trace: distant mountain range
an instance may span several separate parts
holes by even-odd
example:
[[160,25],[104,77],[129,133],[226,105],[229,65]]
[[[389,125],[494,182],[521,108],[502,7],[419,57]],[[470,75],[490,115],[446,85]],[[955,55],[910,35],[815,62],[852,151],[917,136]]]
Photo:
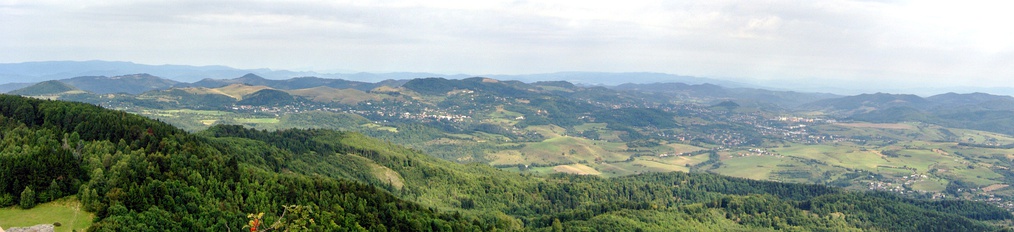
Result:
[[790,91],[776,91],[752,88],[725,88],[721,86],[706,83],[702,84],[668,83],[635,84],[628,83],[612,87],[612,89],[634,91],[643,91],[655,93],[667,93],[675,96],[670,97],[692,96],[699,97],[705,96],[717,99],[738,99],[744,103],[751,103],[766,102],[777,103],[784,107],[795,107],[800,105],[818,100],[836,98],[841,96],[832,94],[822,93],[805,93]]
[[564,72],[540,74],[514,75],[498,75],[442,74],[415,72],[371,73],[325,73],[264,69],[240,69],[223,66],[154,65],[140,64],[129,62],[107,61],[44,61],[40,62],[9,63],[0,64],[0,93],[24,87],[33,83],[50,80],[61,80],[69,78],[85,76],[108,76],[113,77],[141,73],[162,77],[177,82],[194,83],[194,86],[205,86],[221,84],[207,79],[227,79],[251,73],[269,80],[278,80],[299,77],[313,77],[364,82],[377,82],[385,80],[402,80],[432,77],[439,77],[451,79],[460,79],[481,76],[503,80],[517,80],[530,83],[540,81],[561,81],[589,85],[617,85],[627,83],[677,82],[691,84],[709,83],[729,87],[749,87],[750,85],[724,80],[657,73],[640,72],[620,73],[585,72]]
[[300,77],[314,77],[328,79],[339,79],[371,83],[386,80],[405,80],[432,77],[438,77],[450,79],[461,79],[479,76],[503,80],[516,80],[528,83],[543,81],[567,81],[578,85],[599,86],[614,86],[628,83],[643,84],[660,83],[711,84],[731,88],[765,89],[780,91],[821,92],[845,95],[874,92],[910,93],[925,96],[948,92],[983,92],[1005,95],[1014,95],[1014,88],[1002,87],[964,87],[960,86],[943,88],[934,87],[901,89],[896,87],[885,87],[816,81],[764,81],[743,79],[739,81],[648,72],[623,72],[619,73],[599,72],[565,72],[512,75],[488,74],[444,74],[416,72],[366,73],[328,73],[265,69],[241,69],[218,65],[202,66],[178,65],[152,65],[118,61],[93,61],[48,61],[13,63],[0,63],[0,92],[6,92],[43,81],[85,76],[107,76],[112,77],[132,74],[145,73],[183,83],[199,82],[205,79],[228,79],[252,73],[270,80],[279,80]]
[[179,83],[175,87],[199,87],[214,88],[232,84],[240,84],[268,86],[279,89],[301,89],[317,87],[329,87],[339,89],[355,89],[364,91],[368,91],[377,87],[387,85],[399,86],[408,81],[404,80],[387,80],[374,83],[358,81],[352,81],[341,79],[333,79],[314,77],[302,77],[280,80],[271,80],[251,73],[232,79],[212,79],[208,78],[194,83]]

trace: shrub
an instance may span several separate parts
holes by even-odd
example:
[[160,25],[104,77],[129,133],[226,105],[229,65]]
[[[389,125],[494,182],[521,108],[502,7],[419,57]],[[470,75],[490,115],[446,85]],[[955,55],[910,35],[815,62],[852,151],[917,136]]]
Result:
[[28,209],[33,208],[36,204],[36,195],[34,191],[29,187],[26,187],[22,192],[20,196],[20,200],[19,205],[22,209]]
[[5,194],[0,195],[0,207],[6,207],[11,206],[16,204],[15,199],[13,195],[8,193],[3,193]]

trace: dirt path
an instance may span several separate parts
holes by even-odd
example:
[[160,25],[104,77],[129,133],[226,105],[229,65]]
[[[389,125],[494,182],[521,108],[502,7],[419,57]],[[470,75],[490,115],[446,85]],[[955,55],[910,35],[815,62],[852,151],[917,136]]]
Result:
[[[75,225],[76,222],[79,214],[80,212],[80,206],[81,208],[80,202],[79,204],[74,206],[73,208],[75,209],[74,215],[72,219],[69,224],[69,228],[76,228]],[[0,232],[4,232],[2,231],[0,231]]]

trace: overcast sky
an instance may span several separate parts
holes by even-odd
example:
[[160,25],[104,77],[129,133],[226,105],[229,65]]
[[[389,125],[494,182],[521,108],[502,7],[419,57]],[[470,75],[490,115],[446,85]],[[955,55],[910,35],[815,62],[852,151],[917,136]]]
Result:
[[522,74],[567,71],[656,72],[737,80],[795,80],[816,83],[833,83],[846,81],[904,86],[1014,86],[1014,6],[1003,1],[879,1],[817,0],[785,1],[632,1],[454,1],[438,0],[416,1],[217,1],[76,1],[0,0],[0,63],[54,60],[107,60],[154,64],[225,65],[234,67],[346,72],[355,71],[378,72],[412,71],[451,74]]

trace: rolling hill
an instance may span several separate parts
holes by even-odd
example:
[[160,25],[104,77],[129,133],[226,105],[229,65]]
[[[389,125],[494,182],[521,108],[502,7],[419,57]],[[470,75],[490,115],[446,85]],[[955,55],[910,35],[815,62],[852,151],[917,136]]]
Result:
[[1014,97],[975,93],[963,94],[949,93],[923,98],[913,95],[904,95],[877,93],[822,100],[802,105],[803,109],[825,111],[844,119],[874,122],[903,122],[907,121],[932,123],[951,127],[973,129],[1014,135],[1014,120],[1008,115],[1014,115]]
[[368,93],[357,89],[340,89],[324,86],[310,88],[287,90],[287,92],[295,96],[299,96],[319,102],[335,102],[348,105],[353,105],[364,102],[371,101],[396,100],[397,98],[388,95]]
[[100,94],[113,93],[119,93],[138,94],[149,91],[156,90],[161,90],[169,88],[179,83],[171,80],[142,73],[142,74],[125,75],[109,77],[103,76],[83,76],[60,80],[60,81],[89,92]]
[[48,81],[42,82],[29,86],[9,92],[9,94],[23,95],[28,96],[37,96],[58,95],[68,93],[82,93],[84,92],[75,87],[65,83],[61,81],[57,81]]
[[[85,104],[32,99],[0,94],[0,130],[5,137],[0,143],[0,175],[13,178],[0,178],[0,201],[4,205],[27,199],[44,203],[68,195],[77,195],[85,211],[95,212],[95,222],[90,230],[137,230],[212,231],[248,229],[251,221],[278,222],[269,226],[281,230],[386,230],[409,231],[576,230],[620,231],[637,230],[657,231],[668,230],[718,231],[739,230],[785,230],[988,231],[1002,229],[997,225],[1014,218],[1009,212],[984,203],[959,200],[918,200],[885,193],[854,192],[826,186],[749,180],[702,173],[655,173],[612,178],[563,174],[536,176],[502,171],[483,164],[460,164],[438,159],[408,148],[355,133],[316,129],[267,131],[221,125],[193,135],[161,122]],[[28,198],[25,189],[35,189],[46,197]]]
[[389,81],[374,83],[351,81],[340,79],[330,79],[315,77],[299,77],[282,80],[272,80],[250,73],[234,79],[204,79],[199,82],[178,84],[177,87],[197,87],[216,88],[229,85],[238,84],[242,84],[256,86],[265,86],[277,89],[289,90],[298,89],[303,89],[317,87],[329,87],[339,89],[355,89],[363,91],[368,91],[382,85],[397,85],[401,83],[397,81]]

